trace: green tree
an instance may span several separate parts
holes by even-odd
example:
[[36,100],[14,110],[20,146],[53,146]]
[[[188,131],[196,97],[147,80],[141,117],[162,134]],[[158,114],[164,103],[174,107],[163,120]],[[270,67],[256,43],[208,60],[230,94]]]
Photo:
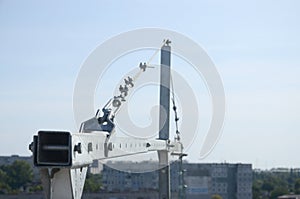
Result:
[[30,186],[29,191],[32,192],[39,192],[43,191],[43,188],[41,184],[37,184],[39,185],[34,185]]
[[11,189],[9,185],[7,184],[8,178],[7,174],[1,169],[0,170],[0,194],[4,194],[11,191]]
[[271,193],[271,199],[277,199],[278,196],[284,195],[289,193],[288,189],[285,187],[276,187]]
[[90,174],[90,172],[87,176],[84,187],[84,191],[89,192],[97,192],[101,190],[102,186],[102,178],[101,174]]
[[282,195],[286,193],[290,193],[292,192],[300,194],[300,173],[292,170],[290,172],[282,171],[264,171],[258,170],[253,172],[253,185],[252,187],[253,199],[268,199],[276,197],[277,194]]
[[254,180],[253,183],[252,189],[253,199],[259,199],[262,194],[261,187],[263,183],[261,180]]
[[25,161],[19,160],[17,160],[10,165],[2,166],[2,169],[6,174],[8,178],[7,180],[7,184],[13,189],[18,190],[16,189],[25,188],[31,181],[32,183],[33,175],[33,171],[30,165]]
[[261,188],[262,188],[262,190],[266,191],[268,196],[269,196],[271,191],[274,189],[274,185],[272,181],[267,180],[265,181],[264,181]]
[[294,189],[295,194],[300,194],[300,178],[298,178],[295,180]]
[[213,194],[215,195],[212,195],[211,199],[221,199],[223,198],[219,195],[217,194]]

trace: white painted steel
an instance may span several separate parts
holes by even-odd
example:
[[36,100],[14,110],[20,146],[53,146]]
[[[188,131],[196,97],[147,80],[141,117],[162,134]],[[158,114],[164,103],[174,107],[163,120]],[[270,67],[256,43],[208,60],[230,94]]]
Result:
[[[54,168],[50,167],[46,168],[41,166],[40,170],[43,186],[46,193],[46,199],[79,199],[81,198],[88,166],[92,164],[93,160],[106,159],[137,154],[142,153],[146,153],[152,151],[164,151],[167,155],[168,152],[175,153],[182,153],[182,144],[176,141],[171,143],[167,140],[153,140],[139,139],[124,137],[116,137],[113,133],[110,137],[107,132],[97,131],[98,132],[84,133],[75,133],[71,134],[72,163],[70,167],[63,166]],[[73,150],[79,145],[81,145],[81,152]]]

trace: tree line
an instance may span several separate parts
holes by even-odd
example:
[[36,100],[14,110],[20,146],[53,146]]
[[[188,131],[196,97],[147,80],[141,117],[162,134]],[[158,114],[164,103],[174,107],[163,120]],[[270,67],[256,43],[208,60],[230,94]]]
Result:
[[[39,192],[43,190],[40,180],[34,182],[34,174],[32,166],[27,162],[23,160],[15,160],[12,164],[6,165],[0,165],[0,194],[17,194],[23,192]],[[85,183],[84,190],[86,192],[99,192],[102,187],[102,181],[101,174],[92,174],[88,173]]]
[[29,186],[34,186],[32,185],[33,175],[33,170],[31,166],[25,161],[21,160],[17,160],[12,163],[13,164],[7,165],[1,165],[0,168],[0,194],[5,194],[18,193],[23,191],[27,189],[28,188],[32,188]]
[[291,169],[289,172],[283,172],[261,171],[254,171],[253,174],[253,186],[252,191],[253,195],[253,199],[277,199],[278,196],[288,194],[300,194],[300,175],[299,171],[295,171]]

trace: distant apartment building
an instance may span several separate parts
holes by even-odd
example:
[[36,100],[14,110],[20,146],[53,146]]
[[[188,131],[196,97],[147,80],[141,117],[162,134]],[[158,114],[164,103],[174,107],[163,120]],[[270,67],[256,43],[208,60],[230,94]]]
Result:
[[274,168],[270,170],[270,172],[275,173],[291,173],[298,174],[299,176],[300,172],[300,168]]
[[103,165],[100,160],[93,160],[93,162],[89,167],[88,172],[92,174],[99,174],[101,173],[103,168],[102,165]]
[[[184,189],[186,198],[192,199],[197,198],[206,199],[210,199],[213,194],[217,194],[221,195],[223,199],[252,199],[252,168],[251,164],[198,164],[184,163],[182,167],[184,171],[184,184],[186,188]],[[144,162],[140,163],[124,162],[115,162],[110,164],[111,167],[103,164],[103,185],[108,192],[113,192],[117,193],[122,192],[134,192],[158,190],[158,171],[142,173],[139,172],[138,168],[144,168],[150,165],[151,169],[155,167],[156,162]],[[181,185],[180,182],[180,167],[179,162],[173,162],[170,167],[170,178],[172,198],[177,198]],[[130,172],[121,171],[113,169],[115,163],[117,167]]]
[[187,186],[186,193],[191,199],[200,197],[204,199],[210,199],[212,194],[216,194],[221,195],[223,199],[252,199],[252,168],[251,164],[229,164],[226,163],[222,164],[184,164],[183,166],[186,171],[184,178],[185,182]]
[[158,171],[147,172],[143,172],[147,167],[156,166],[156,162],[142,162],[137,164],[130,162],[121,162],[114,162],[116,163],[110,162],[107,167],[107,164],[103,165],[102,175],[103,179],[103,184],[105,188],[108,192],[122,192],[126,191],[133,192],[145,190],[158,190]]

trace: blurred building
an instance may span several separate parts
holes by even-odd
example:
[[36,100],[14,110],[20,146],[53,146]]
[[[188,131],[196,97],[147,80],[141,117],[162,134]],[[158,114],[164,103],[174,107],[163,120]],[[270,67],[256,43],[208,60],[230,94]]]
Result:
[[[116,162],[109,162],[103,166],[102,174],[103,178],[103,184],[105,188],[109,192],[134,192],[144,190],[158,190],[158,172],[150,168],[156,168],[157,164],[156,162],[147,161],[143,162],[137,163],[122,161]],[[148,171],[150,172],[143,172]]]
[[300,195],[282,195],[284,196],[279,196],[278,199],[300,199]]
[[102,165],[103,165],[100,160],[93,160],[93,162],[89,167],[89,168],[88,172],[92,174],[99,174],[101,173],[103,169]]
[[[186,197],[190,199],[201,197],[203,199],[210,199],[213,194],[217,194],[221,195],[223,199],[252,199],[252,168],[251,164],[201,164],[183,163],[183,171],[180,171],[180,167],[179,162],[174,162],[171,164],[170,175],[172,198],[177,198],[179,191],[183,186]],[[125,162],[111,162],[107,165],[103,165],[103,184],[106,191],[115,193],[126,192],[154,191],[159,189],[158,184],[158,174],[157,170],[150,172],[141,172],[147,170],[146,167],[155,168],[156,162],[151,162],[146,162],[139,163]],[[180,184],[180,176],[183,172],[184,178],[184,186]]]

